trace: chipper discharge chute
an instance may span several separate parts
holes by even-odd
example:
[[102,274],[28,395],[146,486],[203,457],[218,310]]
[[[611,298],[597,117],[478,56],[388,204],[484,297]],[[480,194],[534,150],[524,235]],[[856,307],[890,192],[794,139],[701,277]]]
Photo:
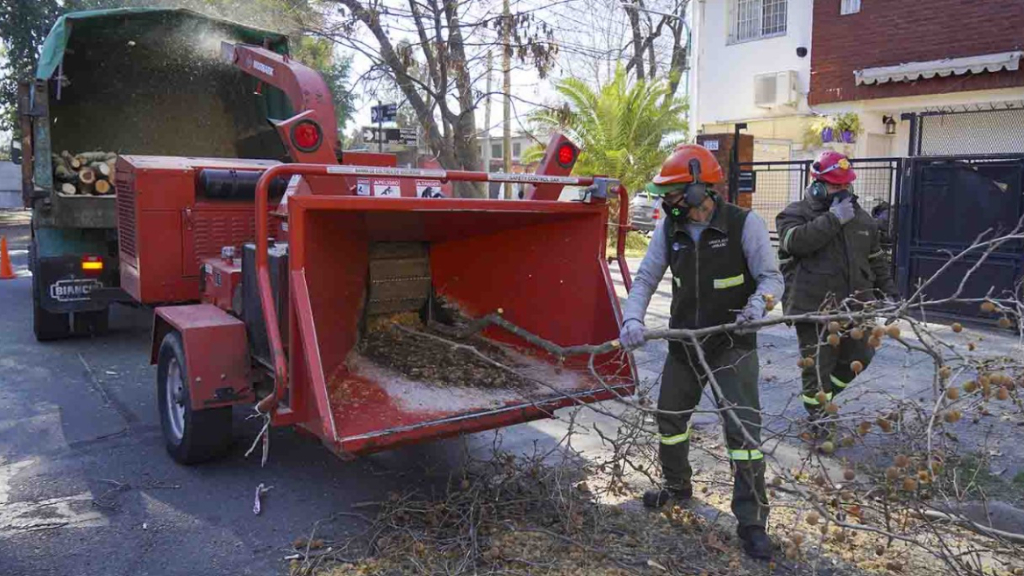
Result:
[[[121,244],[121,283],[137,301],[157,305],[152,358],[156,362],[162,422],[169,452],[180,462],[193,463],[219,455],[231,439],[231,405],[252,404],[276,426],[295,425],[310,431],[338,454],[355,454],[549,417],[555,409],[632,394],[635,378],[629,355],[617,351],[593,357],[560,355],[555,347],[606,342],[617,337],[620,311],[606,256],[609,192],[619,196],[619,267],[628,288],[629,280],[622,249],[628,219],[625,189],[609,179],[568,176],[579,151],[564,137],[554,134],[536,175],[397,168],[394,155],[340,152],[325,84],[319,76],[297,62],[255,46],[224,45],[224,55],[231,63],[287,94],[296,115],[272,122],[292,162],[135,156],[122,158],[126,185],[119,193],[119,223],[128,241]],[[449,198],[426,192],[468,182],[513,182],[524,186],[524,201]],[[567,184],[586,189],[577,202],[556,201]]]

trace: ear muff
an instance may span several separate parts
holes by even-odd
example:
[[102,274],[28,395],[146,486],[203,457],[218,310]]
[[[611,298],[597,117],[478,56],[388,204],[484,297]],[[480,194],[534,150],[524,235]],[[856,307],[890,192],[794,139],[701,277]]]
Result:
[[707,196],[707,186],[703,183],[695,183],[687,186],[685,190],[683,200],[686,205],[691,208],[699,207],[704,201]]
[[810,189],[810,193],[813,198],[820,200],[827,198],[828,194],[828,189],[825,183],[820,181],[816,181],[812,183]]

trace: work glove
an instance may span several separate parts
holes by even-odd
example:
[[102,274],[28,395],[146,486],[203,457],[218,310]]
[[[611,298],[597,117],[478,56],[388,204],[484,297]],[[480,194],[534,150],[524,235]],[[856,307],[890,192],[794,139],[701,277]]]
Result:
[[830,208],[830,212],[836,216],[843,225],[853,220],[855,216],[855,209],[852,197],[847,197],[833,202]]
[[[748,323],[760,320],[765,316],[765,303],[762,296],[757,296],[750,299],[747,304],[738,314],[736,318],[735,323],[741,326]],[[743,334],[755,332],[758,328],[746,329],[739,328],[735,331],[739,334]]]
[[645,329],[644,325],[635,319],[625,320],[622,326],[620,333],[619,340],[623,348],[627,350],[633,350],[642,346],[646,343],[644,335]]

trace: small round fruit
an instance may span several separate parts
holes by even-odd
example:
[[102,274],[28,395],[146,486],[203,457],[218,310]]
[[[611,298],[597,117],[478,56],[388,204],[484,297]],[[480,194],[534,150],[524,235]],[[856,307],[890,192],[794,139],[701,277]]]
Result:
[[918,483],[916,479],[910,477],[906,477],[903,481],[902,489],[905,491],[911,492],[917,490],[918,486]]
[[875,336],[873,336],[869,339],[868,343],[871,347],[877,349],[882,346],[882,342],[880,338]]
[[851,361],[850,366],[851,370],[855,375],[859,374],[863,371],[864,367],[863,362],[856,360],[852,362]]
[[875,326],[872,330],[872,336],[876,338],[882,338],[885,334],[885,329],[880,326]]
[[1009,394],[1008,389],[1000,387],[996,395],[998,400],[1004,401],[1009,399]]
[[1003,317],[998,320],[998,325],[1000,328],[1007,329],[1012,326],[1012,322],[1008,317]]
[[862,328],[857,327],[850,331],[850,337],[855,340],[862,340],[865,334]]
[[982,374],[978,379],[979,384],[983,386],[987,386],[991,384],[991,378],[990,376],[986,374]]
[[882,556],[885,554],[886,550],[884,546],[882,545],[877,545],[875,549],[875,554],[878,556]]
[[948,423],[952,424],[957,422],[961,417],[961,413],[957,410],[950,410],[944,414],[944,420]]
[[983,312],[990,313],[994,312],[996,308],[995,304],[989,301],[986,301],[981,304],[981,309]]
[[783,482],[783,478],[780,476],[775,476],[772,481],[772,484],[777,487],[782,486]]
[[796,546],[800,546],[803,542],[804,538],[803,534],[799,533],[794,533],[791,537],[792,541]]
[[815,395],[815,399],[820,403],[824,403],[828,401],[828,397],[826,393],[822,391],[820,391]]
[[908,466],[910,462],[909,458],[905,455],[901,454],[895,457],[895,464],[900,467],[904,468]]
[[839,347],[841,340],[838,334],[830,334],[827,339],[828,344],[833,347]]
[[959,388],[949,388],[946,392],[947,399],[954,401],[959,398]]
[[805,519],[808,525],[814,526],[818,524],[820,520],[819,516],[816,512],[812,511],[806,517]]
[[835,452],[835,444],[831,441],[825,441],[821,446],[821,451],[826,454],[831,454]]
[[880,418],[876,420],[876,423],[882,431],[887,433],[892,431],[892,424],[887,420]]
[[968,350],[971,351],[975,351],[976,349],[976,344],[972,342],[968,343]]
[[930,481],[930,473],[926,470],[920,470],[918,473],[918,478],[919,482],[926,483]]
[[970,394],[974,392],[978,389],[978,383],[972,380],[965,383],[962,387],[965,393]]
[[835,334],[841,331],[841,327],[838,321],[831,321],[828,325],[828,333]]
[[898,338],[900,335],[900,328],[895,324],[889,326],[886,330],[886,334],[891,338]]
[[858,428],[858,432],[862,435],[867,435],[870,431],[872,426],[870,422],[865,421],[861,422]]
[[956,333],[961,333],[963,329],[963,326],[959,323],[953,323],[951,327],[953,332]]
[[799,435],[800,439],[806,442],[810,442],[813,438],[812,434],[809,432],[804,432]]
[[942,366],[939,371],[939,375],[942,380],[948,380],[952,373],[952,369],[948,366]]
[[887,468],[885,474],[888,481],[896,480],[899,476],[899,470],[894,466],[890,466],[892,467]]
[[830,401],[824,408],[827,413],[834,415],[838,413],[839,409],[838,405]]
[[847,481],[852,481],[856,478],[856,473],[854,469],[846,468],[843,473],[844,479]]

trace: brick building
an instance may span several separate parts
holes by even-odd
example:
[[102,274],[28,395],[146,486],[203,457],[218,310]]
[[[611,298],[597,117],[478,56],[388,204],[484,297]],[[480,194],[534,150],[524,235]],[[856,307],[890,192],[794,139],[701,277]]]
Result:
[[[1019,61],[1024,57],[1024,2],[983,2],[968,0],[919,0],[912,2],[865,0],[814,0],[809,104],[817,113],[858,113],[862,130],[854,153],[864,157],[915,154],[957,154],[1024,151],[1024,69]],[[918,117],[920,136],[917,148],[910,150],[911,115],[924,113]],[[885,119],[890,118],[890,126],[887,135]]]

